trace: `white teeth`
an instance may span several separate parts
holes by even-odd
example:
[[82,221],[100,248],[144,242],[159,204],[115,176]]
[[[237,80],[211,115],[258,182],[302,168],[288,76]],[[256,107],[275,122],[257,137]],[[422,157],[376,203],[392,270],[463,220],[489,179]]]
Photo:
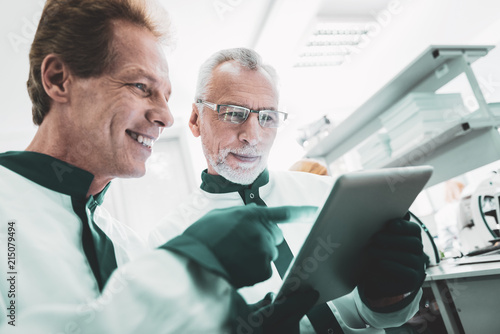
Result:
[[130,131],[128,131],[131,137],[144,146],[151,148],[153,147],[154,141],[153,139],[142,136]]

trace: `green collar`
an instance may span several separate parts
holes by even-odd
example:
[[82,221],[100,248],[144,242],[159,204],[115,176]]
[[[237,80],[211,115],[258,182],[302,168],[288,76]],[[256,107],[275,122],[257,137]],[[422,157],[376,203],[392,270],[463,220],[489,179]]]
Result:
[[[85,199],[94,176],[89,172],[47,155],[35,152],[25,151],[13,151],[0,154],[0,165],[44,187],[76,198]],[[92,197],[98,205],[102,204],[106,192],[110,184],[109,182],[104,189],[98,194]]]
[[234,183],[230,181],[219,175],[209,175],[206,168],[201,174],[202,182],[200,188],[205,191],[209,193],[223,193],[238,192],[242,190],[253,189],[257,189],[262,186],[269,182],[269,173],[267,169],[264,170],[251,185],[243,185]]

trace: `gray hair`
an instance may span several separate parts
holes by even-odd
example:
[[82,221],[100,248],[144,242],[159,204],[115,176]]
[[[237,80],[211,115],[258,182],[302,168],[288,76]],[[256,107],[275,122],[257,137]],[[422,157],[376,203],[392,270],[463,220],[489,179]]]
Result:
[[260,55],[253,50],[245,48],[233,48],[231,49],[224,49],[215,53],[206,60],[201,66],[199,72],[195,95],[195,103],[197,99],[205,99],[207,91],[207,88],[212,78],[213,70],[219,65],[228,61],[237,61],[238,64],[251,70],[255,70],[262,69],[269,74],[277,91],[278,81],[278,77],[275,69],[270,65],[263,63]]

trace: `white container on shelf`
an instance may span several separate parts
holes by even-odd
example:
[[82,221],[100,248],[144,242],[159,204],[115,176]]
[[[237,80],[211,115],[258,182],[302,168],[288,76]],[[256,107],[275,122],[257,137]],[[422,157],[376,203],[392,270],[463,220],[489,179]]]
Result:
[[423,93],[409,93],[391,108],[378,117],[387,131],[397,127],[402,123],[415,114],[422,114],[422,118],[426,120],[439,120],[446,121],[450,114],[454,114],[463,112],[464,105],[460,94],[445,94]]
[[[392,143],[402,137],[414,136],[418,133],[424,133],[422,134],[441,132],[453,126],[458,123],[458,119],[451,121],[433,120],[429,120],[425,118],[425,116],[419,114],[415,114],[399,125],[398,127],[391,129],[388,133],[391,143]],[[391,147],[394,148],[392,144]]]
[[390,142],[393,157],[408,150],[426,140],[443,132],[457,124],[461,118],[456,116],[463,114],[465,108],[460,94],[410,93],[385,113],[380,116],[380,120],[387,131]]

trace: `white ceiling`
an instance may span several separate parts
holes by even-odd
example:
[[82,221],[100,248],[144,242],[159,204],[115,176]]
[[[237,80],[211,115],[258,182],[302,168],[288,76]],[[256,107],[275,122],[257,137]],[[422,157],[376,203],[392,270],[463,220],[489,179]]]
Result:
[[[159,0],[170,13],[175,28],[176,48],[168,53],[173,91],[170,105],[179,126],[184,126],[190,111],[198,67],[212,53],[223,48],[242,46],[255,48],[268,62],[275,66],[281,76],[282,105],[296,117],[289,128],[280,132],[284,142],[293,138],[293,129],[327,114],[340,120],[364,101],[430,44],[496,44],[499,40],[500,2],[493,0],[441,0],[437,2],[432,0],[206,0]],[[43,4],[42,0],[3,1],[0,5],[0,65],[2,77],[0,84],[0,151],[25,148],[35,130],[31,123],[30,103],[25,87],[28,69],[28,50]],[[379,29],[362,48],[358,49],[348,64],[339,68],[292,68],[294,58],[316,22],[330,19],[341,21],[368,21]],[[390,14],[389,8],[398,10]]]
[[350,17],[356,18],[359,17],[369,17],[372,12],[376,12],[383,9],[387,6],[390,1],[384,0],[373,0],[369,1],[323,1],[319,8],[318,15],[325,17],[341,18]]

